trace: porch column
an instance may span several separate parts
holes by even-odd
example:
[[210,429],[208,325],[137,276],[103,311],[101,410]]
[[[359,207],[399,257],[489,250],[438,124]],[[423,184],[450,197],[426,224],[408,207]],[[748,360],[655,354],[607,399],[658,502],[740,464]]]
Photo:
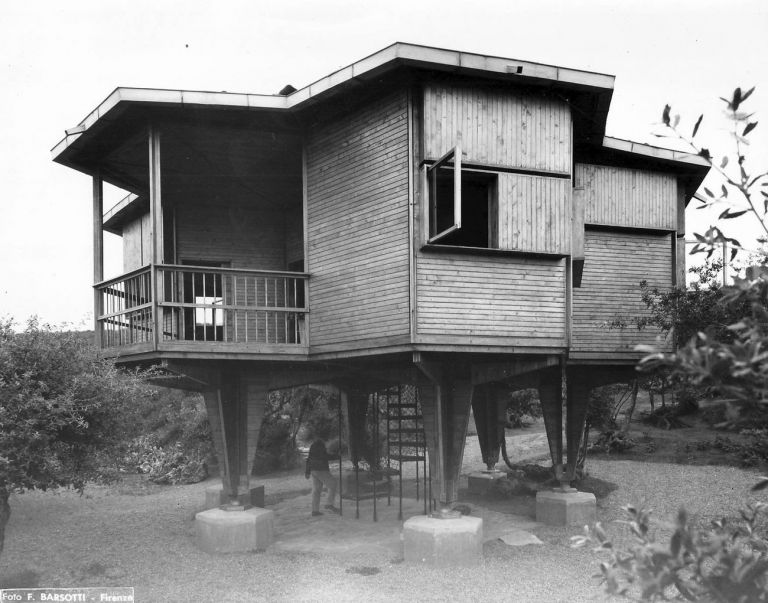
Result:
[[[94,284],[101,282],[104,278],[103,271],[103,183],[100,171],[97,169],[92,178],[93,229],[93,276]],[[102,343],[101,338],[101,326],[99,321],[99,317],[102,313],[101,300],[101,294],[99,290],[94,289],[94,343],[99,349]]]
[[152,243],[150,256],[151,266],[152,307],[153,317],[153,338],[154,348],[158,350],[163,323],[159,303],[159,296],[162,289],[162,284],[158,282],[159,276],[157,265],[164,262],[163,252],[164,248],[163,235],[163,219],[161,189],[160,132],[151,125],[148,131],[149,181],[149,188],[151,239]]

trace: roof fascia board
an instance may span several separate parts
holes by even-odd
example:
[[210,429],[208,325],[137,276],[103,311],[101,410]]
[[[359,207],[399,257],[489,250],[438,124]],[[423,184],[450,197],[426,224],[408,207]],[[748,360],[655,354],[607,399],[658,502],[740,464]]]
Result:
[[669,149],[607,136],[604,136],[602,146],[605,148],[619,151],[653,158],[706,169],[710,169],[710,164],[703,158],[697,155]]
[[570,69],[524,61],[402,43],[398,42],[312,83],[288,96],[137,88],[118,88],[111,94],[78,125],[85,130],[67,135],[51,151],[55,159],[101,118],[122,102],[157,104],[171,104],[284,110],[297,108],[338,86],[359,78],[369,77],[388,64],[394,64],[400,61],[417,65],[455,70],[481,71],[499,74],[508,74],[511,78],[547,80],[564,84],[612,90],[615,78],[610,75]]

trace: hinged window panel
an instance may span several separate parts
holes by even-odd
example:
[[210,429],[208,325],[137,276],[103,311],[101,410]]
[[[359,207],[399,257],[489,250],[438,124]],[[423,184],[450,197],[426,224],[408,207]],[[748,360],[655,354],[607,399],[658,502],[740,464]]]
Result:
[[429,185],[430,215],[430,237],[427,243],[436,243],[461,228],[462,218],[461,151],[458,144],[427,169]]

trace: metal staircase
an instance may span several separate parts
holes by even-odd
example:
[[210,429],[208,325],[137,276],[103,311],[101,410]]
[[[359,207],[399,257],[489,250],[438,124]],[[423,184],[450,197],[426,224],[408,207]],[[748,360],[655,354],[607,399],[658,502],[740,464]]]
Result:
[[415,473],[416,499],[424,498],[425,515],[428,511],[428,503],[431,499],[431,492],[428,496],[428,488],[431,489],[427,460],[426,440],[423,425],[423,418],[416,388],[409,386],[399,385],[379,393],[379,399],[384,397],[386,401],[385,413],[387,428],[386,453],[387,463],[388,473],[396,475],[398,480],[399,518],[402,519],[403,477],[407,463],[415,463]]

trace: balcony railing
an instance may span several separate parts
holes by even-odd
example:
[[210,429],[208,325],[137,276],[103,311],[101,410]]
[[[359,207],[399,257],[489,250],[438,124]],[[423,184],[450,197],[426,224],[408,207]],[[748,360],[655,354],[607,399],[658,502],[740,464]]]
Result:
[[306,287],[307,275],[302,273],[219,268],[179,265],[159,265],[143,268],[96,285],[99,338],[102,348],[116,348],[138,344],[143,349],[162,349],[177,345],[225,351],[235,347],[240,351],[257,351],[268,348],[272,351],[289,350],[307,346],[306,316],[308,312]]

